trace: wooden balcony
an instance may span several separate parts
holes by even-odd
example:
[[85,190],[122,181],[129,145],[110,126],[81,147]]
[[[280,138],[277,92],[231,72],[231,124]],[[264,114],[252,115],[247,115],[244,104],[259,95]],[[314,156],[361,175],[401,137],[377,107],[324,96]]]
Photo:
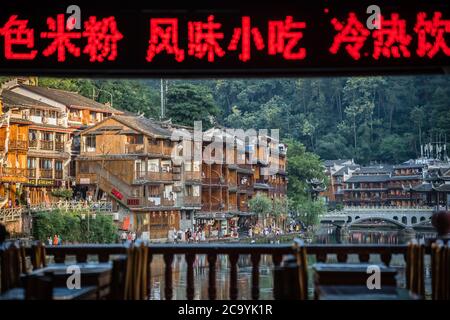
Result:
[[64,151],[64,142],[62,142],[56,141],[55,144],[55,150],[58,151]]
[[63,179],[63,171],[61,170],[55,170],[55,179]]
[[201,197],[199,196],[184,196],[184,198],[183,200],[185,205],[200,205],[201,203]]
[[9,143],[9,150],[14,150],[27,151],[28,149],[28,141],[24,140],[10,140]]
[[53,143],[53,141],[41,140],[40,141],[40,149],[43,150],[54,150]]
[[164,154],[162,155],[171,156],[173,147],[172,146],[166,147],[168,146],[163,146],[162,153]]
[[175,205],[175,201],[170,199],[162,198],[161,203],[162,206],[169,207],[173,207]]
[[185,180],[188,181],[201,181],[201,172],[199,171],[185,171]]
[[126,144],[125,147],[125,153],[130,154],[140,154],[144,153],[144,144]]
[[53,170],[51,169],[40,169],[39,171],[40,175],[39,173],[40,178],[51,179],[53,179]]
[[161,154],[162,152],[162,148],[160,144],[148,144],[147,147],[148,153],[157,154]]
[[19,181],[20,182],[25,179],[27,178],[27,170],[26,168],[22,168],[2,167],[0,165],[0,181],[11,182]]
[[29,143],[29,148],[32,149],[36,149],[38,145],[38,140],[30,140]]
[[36,175],[36,168],[28,168],[28,178],[34,178],[38,177]]
[[148,172],[147,174],[146,172],[146,177],[148,180],[161,181],[172,181],[172,173],[170,172]]

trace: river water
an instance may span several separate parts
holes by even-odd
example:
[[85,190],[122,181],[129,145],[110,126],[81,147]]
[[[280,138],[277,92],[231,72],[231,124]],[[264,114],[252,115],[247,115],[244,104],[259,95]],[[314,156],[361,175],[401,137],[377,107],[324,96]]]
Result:
[[[435,237],[435,233],[430,231],[418,232],[406,235],[401,231],[384,227],[373,229],[363,228],[350,230],[343,235],[333,227],[322,227],[311,242],[324,244],[341,243],[368,244],[397,244],[406,243],[413,237],[422,240]],[[195,292],[194,299],[208,299],[208,264],[206,256],[197,256],[194,266],[194,278]],[[242,300],[251,299],[251,262],[249,256],[240,256],[238,263],[238,298]],[[186,267],[184,256],[179,255],[174,258],[173,267],[173,299],[186,299]],[[216,268],[216,277],[217,299],[224,300],[229,299],[229,266],[227,256],[218,256]],[[272,299],[273,278],[272,274],[273,264],[270,256],[262,256],[260,264],[260,299]],[[164,299],[164,263],[161,256],[153,258],[151,284],[151,299]],[[399,286],[404,288],[404,260],[402,256],[394,255],[391,261],[391,266],[397,269],[399,277]],[[430,274],[429,269],[429,261],[425,260],[425,264],[427,291],[429,291]],[[374,255],[369,262],[380,263],[379,257]],[[357,256],[349,256],[348,262],[358,262]],[[329,255],[328,262],[337,262],[335,257]],[[315,262],[312,257],[307,261],[310,265]]]

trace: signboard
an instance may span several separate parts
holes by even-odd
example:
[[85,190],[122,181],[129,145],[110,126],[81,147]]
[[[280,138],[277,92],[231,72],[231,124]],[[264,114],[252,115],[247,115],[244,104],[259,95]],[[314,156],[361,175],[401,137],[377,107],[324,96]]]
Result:
[[80,178],[79,181],[80,184],[90,184],[90,178]]
[[225,76],[240,75],[340,73],[409,72],[442,72],[450,66],[450,3],[444,0],[414,1],[397,0],[369,1],[362,0],[318,1],[313,2],[278,0],[266,4],[253,1],[205,1],[197,3],[147,2],[140,6],[126,2],[101,4],[84,1],[42,1],[38,2],[18,1],[3,3],[0,15],[0,72],[4,74],[24,74],[37,73],[69,75],[73,74],[158,75],[216,75]]

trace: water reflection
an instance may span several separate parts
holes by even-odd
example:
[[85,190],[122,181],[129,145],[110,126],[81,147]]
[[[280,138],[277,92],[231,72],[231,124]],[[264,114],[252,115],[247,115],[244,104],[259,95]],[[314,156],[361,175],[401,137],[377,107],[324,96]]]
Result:
[[[194,299],[199,300],[208,299],[208,276],[209,268],[206,255],[198,255],[194,263],[194,282],[195,288],[194,295]],[[238,290],[238,299],[243,300],[251,299],[251,274],[252,268],[250,256],[240,256],[238,262],[238,276],[237,280]],[[186,299],[187,276],[186,275],[186,263],[183,255],[178,255],[174,257],[172,281],[173,285],[173,299]],[[216,277],[217,299],[222,300],[229,299],[229,281],[230,267],[228,257],[224,255],[218,256],[216,266]],[[164,298],[164,290],[165,286],[164,275],[164,262],[162,257],[158,256],[153,259],[151,271],[151,299],[159,300]],[[272,299],[272,274],[273,264],[270,256],[262,256],[260,263],[260,299]]]

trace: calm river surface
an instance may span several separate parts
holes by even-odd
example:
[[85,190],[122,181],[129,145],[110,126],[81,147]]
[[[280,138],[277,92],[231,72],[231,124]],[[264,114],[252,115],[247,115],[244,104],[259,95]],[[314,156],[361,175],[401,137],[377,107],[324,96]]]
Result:
[[[401,231],[386,228],[369,229],[365,228],[349,230],[347,234],[342,236],[333,228],[322,227],[318,232],[312,242],[317,243],[355,243],[395,244],[406,243],[412,235],[405,236]],[[208,299],[208,264],[206,256],[197,256],[194,266],[195,299]],[[173,299],[186,299],[186,267],[184,256],[179,255],[174,258],[173,267]],[[249,256],[241,256],[238,262],[238,287],[239,291],[238,298],[244,300],[251,298],[251,262]],[[229,295],[229,266],[227,256],[218,256],[216,270],[217,300],[228,299]],[[273,264],[270,256],[262,256],[260,264],[260,299],[272,299],[273,280],[272,276]],[[151,299],[164,299],[164,263],[161,256],[154,257],[152,264],[151,293]],[[403,279],[404,271],[404,260],[402,256],[393,256],[391,266],[398,269],[399,279]],[[416,232],[412,237],[423,239],[431,238],[436,235],[432,232]],[[429,262],[426,261],[426,282],[429,282]],[[349,256],[349,262],[358,262],[357,256]],[[375,263],[380,262],[379,257],[373,256],[370,261]],[[328,256],[328,262],[336,262],[336,257]],[[404,286],[403,282],[399,281],[399,286]],[[314,263],[312,257],[308,263]]]

